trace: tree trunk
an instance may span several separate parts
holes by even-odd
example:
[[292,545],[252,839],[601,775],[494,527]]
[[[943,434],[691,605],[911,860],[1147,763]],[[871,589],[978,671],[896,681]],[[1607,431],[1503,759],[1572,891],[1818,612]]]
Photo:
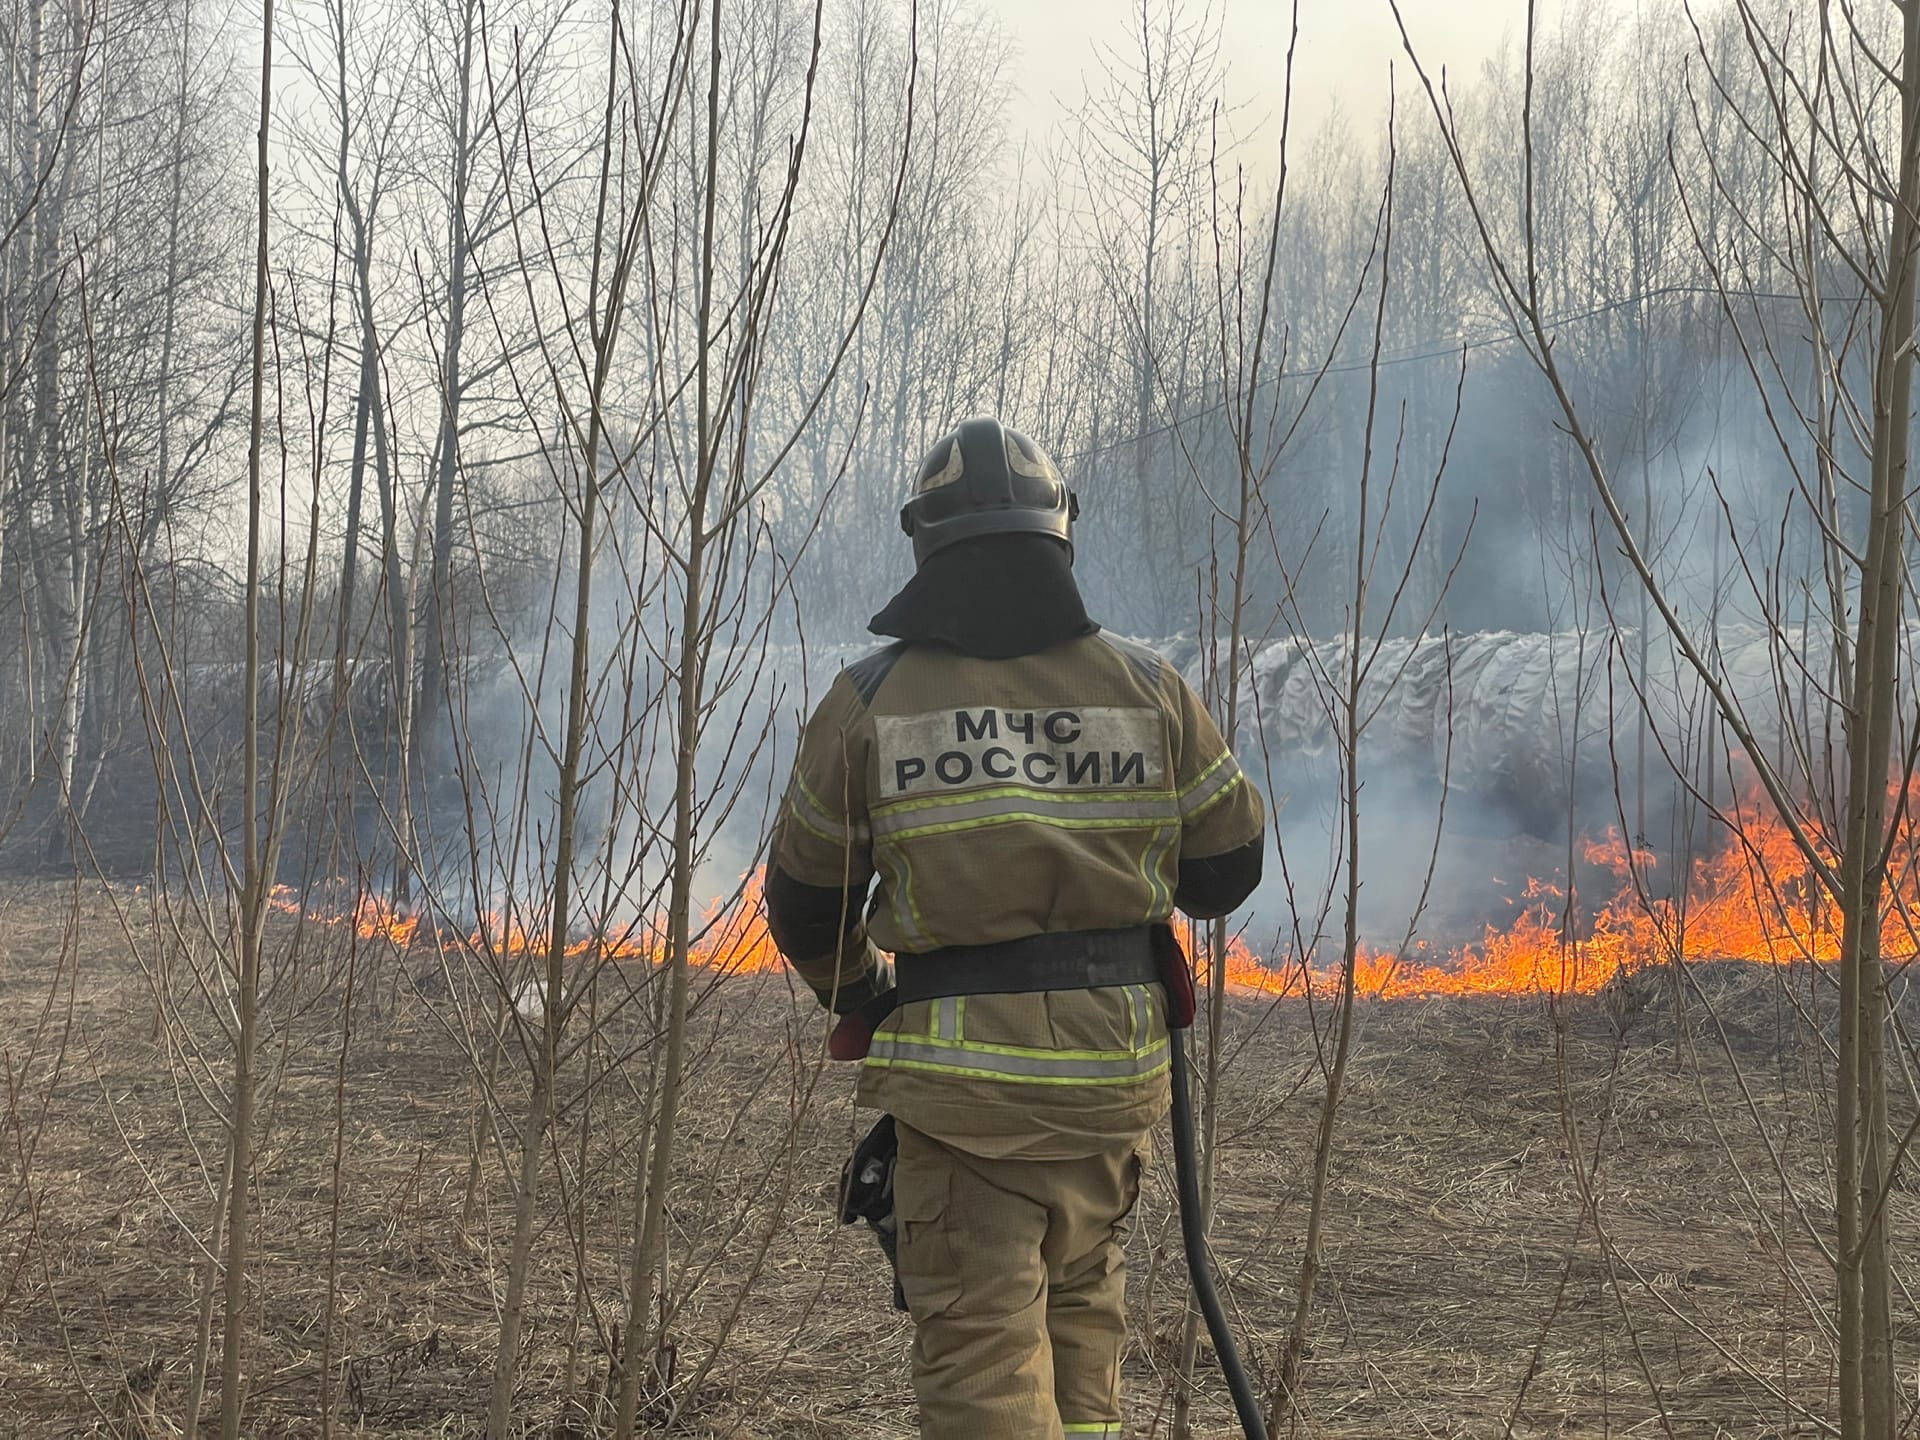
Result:
[[374,379],[371,356],[363,351],[358,392],[355,397],[354,428],[348,480],[348,495],[337,607],[334,667],[337,706],[347,704],[348,672],[353,631],[358,552],[360,545],[365,466],[372,401],[370,386]]
[[599,502],[598,451],[598,403],[590,427],[578,531],[579,550],[569,676],[567,721],[559,772],[551,931],[548,940],[541,1035],[532,1089],[522,1130],[515,1198],[515,1225],[487,1425],[488,1440],[505,1440],[512,1418],[512,1401],[541,1167],[541,1152],[551,1115],[558,1059],[566,1013],[565,978],[567,947],[572,921],[574,852],[582,754],[587,731],[593,558]]
[[640,1365],[665,1339],[652,1325],[654,1275],[664,1248],[665,1210],[682,1084],[689,994],[688,975],[695,814],[694,807],[705,650],[703,595],[707,505],[718,460],[711,368],[715,217],[718,187],[719,98],[722,81],[721,0],[712,0],[709,25],[709,59],[696,368],[696,470],[689,507],[678,677],[672,871],[669,892],[669,966],[665,1045],[658,1115],[650,1130],[651,1150],[638,1211],[640,1237],[632,1256],[630,1302],[615,1431],[618,1440],[630,1440],[636,1422]]
[[265,350],[268,280],[269,158],[274,0],[263,0],[259,121],[257,135],[257,234],[254,281],[256,289],[252,329],[252,376],[248,471],[248,539],[245,602],[245,654],[243,684],[243,879],[238,899],[236,1020],[229,1134],[229,1175],[222,1344],[221,1440],[241,1440],[243,1407],[242,1370],[249,1231],[259,992],[267,893],[272,882],[270,860],[262,845],[260,805],[260,660]]
[[1903,5],[1899,194],[1892,211],[1875,381],[1869,529],[1863,554],[1855,675],[1847,727],[1849,747],[1846,848],[1842,861],[1842,1003],[1836,1119],[1841,1343],[1841,1425],[1847,1440],[1893,1440],[1899,1416],[1893,1360],[1890,1260],[1884,1192],[1892,1180],[1887,1152],[1886,982],[1881,955],[1881,903],[1885,877],[1883,860],[1897,712],[1905,566],[1906,491],[1911,426],[1916,269],[1916,205],[1920,205],[1920,5]]
[[[1366,721],[1362,708],[1367,601],[1375,557],[1370,531],[1374,435],[1378,417],[1381,355],[1385,337],[1394,236],[1395,135],[1391,118],[1379,248],[1380,283],[1374,318],[1367,404],[1363,420],[1361,464],[1356,497],[1357,513],[1343,683],[1335,703],[1342,795],[1345,876],[1344,929],[1332,1060],[1324,1066],[1326,1089],[1316,1137],[1313,1173],[1294,1314],[1280,1361],[1280,1374],[1267,1428],[1274,1430],[1281,1418],[1297,1418],[1302,1365],[1308,1350],[1314,1298],[1322,1262],[1322,1246],[1337,1118],[1351,1051],[1359,943],[1361,743]],[[1392,500],[1391,479],[1383,506]]]
[[453,184],[449,217],[450,259],[447,320],[441,361],[441,414],[437,443],[430,581],[419,693],[414,709],[410,750],[411,784],[429,785],[440,764],[439,697],[445,688],[452,598],[450,580],[454,517],[453,498],[459,463],[460,409],[463,388],[462,353],[471,239],[466,216],[472,167],[471,93],[477,0],[463,0],[460,44]]

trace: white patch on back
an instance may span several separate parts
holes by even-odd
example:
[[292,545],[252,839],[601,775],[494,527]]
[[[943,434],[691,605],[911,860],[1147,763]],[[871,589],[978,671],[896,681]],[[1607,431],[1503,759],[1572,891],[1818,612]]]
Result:
[[1165,727],[1159,710],[1133,707],[1060,707],[1012,710],[989,707],[957,707],[912,715],[874,717],[881,800],[921,795],[951,794],[1004,785],[1015,785],[1067,793],[1101,790],[1164,790],[1169,787]]

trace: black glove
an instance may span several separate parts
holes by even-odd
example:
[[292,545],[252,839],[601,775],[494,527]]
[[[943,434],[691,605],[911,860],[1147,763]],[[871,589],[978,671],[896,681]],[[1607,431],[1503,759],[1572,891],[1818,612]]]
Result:
[[897,1254],[897,1228],[894,1210],[894,1172],[898,1149],[894,1117],[884,1115],[861,1141],[842,1172],[841,1224],[864,1221],[876,1236],[894,1274],[893,1308],[904,1313],[908,1308],[898,1277]]

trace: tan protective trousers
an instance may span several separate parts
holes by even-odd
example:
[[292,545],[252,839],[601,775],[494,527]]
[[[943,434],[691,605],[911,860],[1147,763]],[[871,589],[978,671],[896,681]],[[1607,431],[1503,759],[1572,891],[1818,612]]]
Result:
[[895,1181],[899,1276],[916,1328],[912,1360],[922,1440],[1120,1440],[1120,1365],[1126,1334],[1123,1243],[1126,1221],[1138,1197],[1146,1137],[1086,1158],[1059,1160],[985,1159],[956,1149],[901,1123]]

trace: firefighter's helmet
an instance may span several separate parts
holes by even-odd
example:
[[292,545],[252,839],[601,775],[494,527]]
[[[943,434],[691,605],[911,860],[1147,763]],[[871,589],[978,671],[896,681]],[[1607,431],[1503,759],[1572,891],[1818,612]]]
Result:
[[962,540],[998,533],[1035,533],[1053,536],[1072,550],[1071,525],[1078,513],[1078,502],[1045,452],[1028,437],[989,416],[967,419],[935,443],[920,464],[911,494],[900,513],[902,530],[912,539],[916,564],[924,564],[929,556]]

